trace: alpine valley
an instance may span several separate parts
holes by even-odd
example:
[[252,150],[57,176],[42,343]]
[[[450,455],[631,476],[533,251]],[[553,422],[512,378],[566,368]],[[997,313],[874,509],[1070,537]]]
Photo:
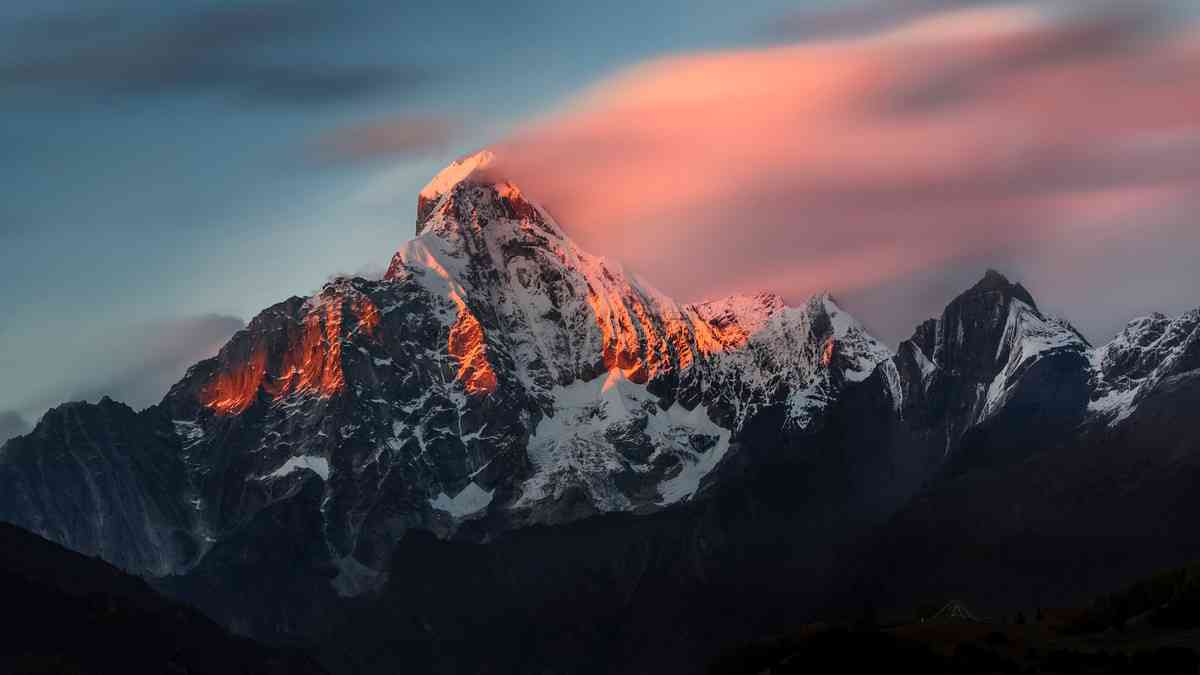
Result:
[[485,151],[448,166],[419,194],[415,237],[399,247],[383,279],[337,278],[311,298],[292,297],[263,311],[211,358],[194,365],[157,405],[138,412],[114,400],[60,405],[0,450],[0,519],[137,575],[176,601],[190,604],[233,632],[278,645],[309,645],[334,673],[701,672],[724,648],[822,617],[903,610],[928,599],[952,597],[995,613],[1082,601],[1158,569],[1200,559],[1200,491],[1200,312],[1136,319],[1107,345],[1093,346],[1067,322],[1044,314],[1026,288],[990,271],[892,352],[827,294],[793,307],[769,293],[679,304],[615,263],[580,250],[549,213],[498,172]]

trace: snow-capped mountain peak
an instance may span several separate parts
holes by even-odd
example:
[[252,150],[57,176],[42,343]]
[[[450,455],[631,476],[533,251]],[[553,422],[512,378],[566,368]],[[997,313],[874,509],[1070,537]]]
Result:
[[1052,420],[1057,426],[1074,424],[1071,411],[1084,406],[1087,395],[1087,343],[1070,324],[1043,315],[1028,290],[991,269],[979,282],[953,300],[939,318],[921,324],[911,339],[903,342],[893,363],[898,374],[893,381],[893,397],[901,414],[928,428],[928,433],[943,438],[945,455],[951,455],[968,431],[992,422],[1005,411],[1024,410],[1030,418]]
[[1113,425],[1130,416],[1139,402],[1172,379],[1200,369],[1200,308],[1173,319],[1158,313],[1130,321],[1123,330],[1108,343],[1097,348],[1090,353],[1092,373],[1092,399],[1088,410]]
[[419,198],[428,199],[436,199],[440,196],[451,191],[455,185],[467,179],[477,172],[487,169],[495,163],[495,154],[489,150],[483,150],[476,153],[460,158],[449,165],[433,177],[422,189],[419,194]]
[[452,234],[455,227],[470,225],[481,227],[495,220],[520,221],[543,229],[552,234],[561,236],[561,232],[546,211],[528,198],[517,185],[498,173],[496,155],[488,149],[458,160],[439,173],[422,189],[418,197],[416,232],[418,237],[428,231],[443,235]]
[[465,156],[455,161],[436,174],[421,190],[418,195],[416,234],[420,235],[424,224],[442,197],[452,192],[456,186],[467,181],[494,164],[496,158],[493,152],[484,150],[471,155]]

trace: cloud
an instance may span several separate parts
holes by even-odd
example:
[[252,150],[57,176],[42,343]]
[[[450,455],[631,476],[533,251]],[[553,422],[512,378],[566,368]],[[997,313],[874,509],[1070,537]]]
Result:
[[443,151],[454,141],[461,128],[458,123],[439,117],[422,117],[410,116],[335,130],[321,138],[314,145],[319,158],[334,162],[403,157],[424,157]]
[[[989,264],[1029,271],[1032,260],[1063,260],[1048,286],[1079,269],[1104,269],[1107,265],[1081,262],[1079,241],[1116,243],[1091,247],[1095,255],[1111,256],[1122,242],[1170,236],[1173,250],[1200,254],[1200,231],[1192,220],[1200,203],[1200,86],[1200,34],[1192,23],[1169,30],[1149,11],[1050,13],[1028,5],[923,12],[920,18],[848,38],[664,58],[635,67],[606,81],[497,146],[506,173],[549,208],[584,247],[625,260],[669,291],[694,298],[769,287],[796,299],[825,288],[869,303],[885,295],[913,300],[917,313],[934,314],[946,298],[925,302],[929,270]],[[1157,260],[1121,260],[1135,276],[1170,279]],[[1111,274],[1092,280],[1099,296],[1121,282]],[[911,313],[904,326],[886,325],[880,331],[893,338],[912,329]]]
[[224,343],[245,324],[241,319],[227,315],[211,314],[155,322],[133,326],[132,335],[123,336],[122,345],[111,345],[106,356],[108,360],[91,371],[81,372],[76,382],[66,384],[61,396],[46,405],[69,400],[96,400],[106,395],[139,409],[158,402],[171,386],[180,379],[192,364],[216,354]]
[[0,447],[9,439],[27,433],[31,427],[27,421],[16,411],[0,411]]
[[0,35],[9,45],[0,64],[0,90],[25,91],[32,87],[44,93],[96,96],[142,95],[202,92],[220,94],[247,101],[293,104],[316,104],[342,101],[395,88],[415,88],[431,80],[432,74],[420,66],[297,61],[286,58],[289,49],[310,47],[317,41],[329,38],[356,13],[329,3],[309,2],[257,2],[193,8],[161,19],[149,18],[140,13],[115,11],[39,16],[9,25]]

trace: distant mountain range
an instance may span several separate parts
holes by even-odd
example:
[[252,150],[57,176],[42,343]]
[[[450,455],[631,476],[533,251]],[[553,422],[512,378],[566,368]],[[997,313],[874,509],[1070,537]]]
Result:
[[194,365],[159,404],[139,412],[112,400],[60,405],[0,450],[0,518],[140,575],[239,632],[270,640],[315,639],[345,672],[390,672],[398,662],[444,672],[553,672],[653,672],[699,668],[723,640],[747,639],[823,611],[851,611],[866,603],[900,606],[947,594],[1004,609],[1086,596],[1200,553],[1190,519],[1200,505],[1191,488],[1200,455],[1200,312],[1136,319],[1110,343],[1095,348],[1065,321],[1045,315],[1024,287],[990,271],[892,352],[826,294],[793,308],[768,293],[697,304],[679,304],[614,263],[579,250],[549,214],[494,171],[493,157],[483,152],[450,165],[420,193],[416,237],[399,248],[384,279],[337,278],[311,298],[291,298],[263,311],[211,358]]

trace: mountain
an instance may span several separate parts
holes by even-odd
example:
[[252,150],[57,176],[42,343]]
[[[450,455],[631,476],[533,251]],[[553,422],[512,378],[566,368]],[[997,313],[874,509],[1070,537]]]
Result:
[[[769,292],[692,304],[675,302],[617,264],[581,250],[545,210],[497,172],[495,158],[485,151],[447,166],[419,194],[415,237],[398,248],[383,279],[338,278],[311,297],[287,299],[259,314],[213,357],[194,365],[158,404],[139,412],[110,400],[66,404],[48,412],[33,431],[0,447],[0,518],[140,575],[241,633],[274,640],[316,639],[327,665],[344,672],[472,671],[656,672],[700,669],[725,640],[748,640],[828,609],[917,602],[953,589],[973,607],[1028,601],[1030,583],[1065,575],[1082,557],[1113,554],[1069,538],[1078,535],[1103,545],[1106,526],[1156,533],[1152,542],[1119,541],[1130,563],[1056,586],[1065,597],[1119,584],[1123,575],[1171,565],[1197,541],[1170,504],[1191,504],[1187,487],[1200,433],[1186,413],[1197,399],[1200,313],[1137,320],[1112,342],[1095,349],[1066,322],[1044,314],[1026,288],[990,271],[891,353],[826,293],[792,308]],[[1031,554],[1015,568],[1006,563],[1013,543]]]
[[[1089,344],[1070,324],[1042,315],[1027,289],[990,270],[982,280],[950,303],[940,318],[922,323],[911,338],[902,343],[893,362],[899,374],[897,406],[909,427],[927,443],[942,443],[945,455],[956,467],[987,460],[988,453],[1009,451],[1027,441],[1044,441],[1075,428],[1085,417],[1089,395]],[[965,446],[972,446],[970,455],[959,452]]]
[[[1027,290],[991,271],[861,380],[846,386],[806,433],[785,439],[744,430],[740,436],[743,465],[698,501],[635,517],[616,514],[551,528],[535,527],[504,533],[484,545],[407,536],[395,553],[391,578],[376,598],[346,615],[322,641],[324,662],[341,672],[381,673],[401,658],[431,672],[699,672],[728,645],[782,632],[824,614],[852,619],[867,607],[907,611],[924,602],[968,598],[972,607],[1030,612],[1041,603],[1080,601],[1152,569],[1190,559],[1200,538],[1183,528],[1189,508],[1167,512],[1178,491],[1155,490],[1192,481],[1191,474],[1170,478],[1171,463],[1152,459],[1151,444],[1122,437],[1126,421],[1113,426],[1095,384],[1107,345],[1096,350],[1068,324],[1043,314]],[[1158,464],[1159,472],[1132,501],[1099,505],[1096,462],[1066,449],[1102,447],[1126,456],[1123,465]],[[1022,522],[1015,541],[991,523],[1022,514],[1030,484],[1093,494],[1092,500],[1077,497],[1052,521],[1061,493],[1051,491],[1040,520]],[[1116,537],[1102,550],[1110,512],[1124,509],[1128,526],[1155,527],[1142,540],[1160,538],[1153,548]],[[1162,397],[1166,416],[1177,421],[1189,415],[1177,387]],[[1187,340],[1147,357],[1154,367],[1180,363]],[[1200,429],[1187,428],[1178,444],[1195,449]],[[1128,564],[1114,565],[1111,556],[1123,548]],[[1158,526],[1165,516],[1181,525],[1169,531]],[[1076,575],[1081,570],[1107,568],[1104,574]]]
[[9,440],[0,450],[0,510],[6,521],[16,523],[76,551],[100,557],[127,570],[156,576],[172,571],[178,560],[194,555],[186,499],[188,485],[173,426],[156,415],[140,414],[125,405],[104,397],[96,404],[68,403],[48,411],[30,434]]
[[1157,395],[1168,395],[1188,382],[1200,366],[1200,310],[1195,310],[1173,320],[1160,313],[1134,320],[1112,341],[1092,353],[1092,400],[1089,407],[1094,416],[1100,417],[1112,425],[1118,424],[1134,413],[1138,405]]
[[[1162,566],[1183,563],[1200,555],[1200,539],[1191,527],[1195,460],[1200,431],[1189,418],[1198,371],[1186,362],[1193,327],[1188,315],[1148,359],[1147,373],[1164,367],[1177,374],[1156,397],[1148,392],[1117,422],[1096,386],[1109,345],[1094,349],[1068,324],[1042,314],[1026,289],[990,272],[862,380],[843,389],[808,433],[783,441],[741,433],[743,466],[699,500],[643,515],[611,514],[574,523],[508,531],[483,544],[409,535],[397,547],[389,580],[379,594],[342,617],[320,641],[324,662],[337,672],[381,673],[400,662],[431,672],[703,672],[726,646],[790,631],[820,615],[855,620],[868,608],[888,614],[959,599],[990,614],[1034,613],[1038,606],[1078,603]],[[1151,427],[1130,426],[1140,419],[1156,420]]]
[[[95,405],[69,404],[48,412],[32,433],[7,443],[0,462],[0,480],[13,488],[0,497],[0,517],[174,587],[179,577],[228,579],[239,568],[254,578],[261,562],[286,549],[294,562],[286,588],[314,587],[326,603],[377,588],[385,581],[394,546],[410,529],[485,541],[508,529],[566,522],[611,512],[649,513],[695,499],[716,483],[747,437],[764,447],[812,432],[844,388],[867,377],[890,353],[826,294],[793,308],[774,295],[739,296],[702,304],[679,304],[614,263],[581,251],[546,212],[510,183],[490,176],[492,156],[484,152],[449,166],[421,192],[416,237],[399,248],[383,280],[337,279],[311,298],[292,298],[263,311],[212,358],[195,365],[158,405],[138,413],[107,399]],[[249,631],[289,633],[313,617],[289,606],[267,617],[224,616],[225,621]],[[223,596],[205,583],[200,602]]]
[[238,673],[325,673],[311,658],[297,651],[271,649],[229,634],[193,609],[163,599],[141,580],[121,572],[107,563],[75,553],[13,526],[0,523],[0,592],[15,611],[5,629],[5,648],[0,650],[0,669],[7,673],[110,673],[117,672]]
[[[1200,542],[1191,523],[1200,505],[1194,487],[1200,476],[1200,426],[1193,412],[1200,403],[1200,312],[1194,310],[1174,320],[1158,315],[1132,321],[1113,341],[1062,363],[1058,386],[1038,385],[1037,392],[1055,392],[1053,397],[1000,429],[986,424],[964,438],[959,453],[967,462],[949,464],[859,547],[845,555],[841,588],[854,588],[836,602],[853,604],[869,598],[882,607],[903,608],[933,598],[955,597],[1002,612],[1073,603],[1163,568],[1184,564],[1200,555]],[[1065,425],[1056,431],[1044,424],[1031,425],[1047,411],[1055,411]],[[1086,378],[1086,395],[1081,400],[1076,388]]]

